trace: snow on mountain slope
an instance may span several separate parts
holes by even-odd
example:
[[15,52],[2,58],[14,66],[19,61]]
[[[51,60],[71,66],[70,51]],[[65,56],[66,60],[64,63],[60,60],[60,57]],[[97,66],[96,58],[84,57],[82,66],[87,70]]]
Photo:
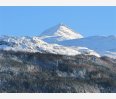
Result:
[[[115,52],[116,52],[115,48],[116,50],[116,36],[91,36],[93,37],[88,37],[80,39],[68,40],[57,42],[59,44],[65,46],[79,46],[86,47],[93,50],[97,52],[101,55],[113,56],[112,57],[116,55],[116,54],[113,54]],[[111,55],[108,55],[108,52],[108,51],[113,52],[112,54],[109,53]]]
[[80,46],[81,44],[81,46],[90,48],[94,50],[99,50],[97,51],[102,50],[104,50],[102,51],[111,49],[116,48],[115,43],[116,45],[116,38],[114,37],[107,36],[109,37],[103,36],[91,36],[93,37],[88,37],[80,39],[71,40],[67,40],[59,42],[57,43],[59,44],[69,46]]
[[49,43],[54,41],[54,42],[66,40],[75,39],[79,39],[84,37],[80,34],[75,32],[71,29],[65,25],[63,24],[59,24],[51,28],[46,30],[42,33],[40,35],[40,39],[44,40],[45,41],[49,42]]
[[90,55],[94,55],[98,57],[99,57],[101,56],[94,51],[87,48],[77,47],[73,48],[75,47],[67,47],[56,44],[49,44],[41,40],[37,37],[14,37],[2,36],[4,37],[0,37],[0,49],[5,50],[21,51],[30,52],[38,52],[45,53],[45,52],[57,54],[66,55],[76,55],[81,54]]
[[88,55],[94,55],[98,57],[100,57],[100,55],[93,50],[88,49],[90,48],[84,47],[73,47],[75,46],[71,47],[72,48],[76,50],[77,50],[83,54]]
[[115,58],[114,56],[116,55],[114,54],[116,51],[116,36],[110,35],[112,36],[94,36],[83,38],[84,37],[80,34],[75,32],[71,29],[66,26],[67,25],[61,24],[59,24],[47,30],[40,34],[39,38],[45,41],[45,42],[53,44],[54,43],[65,46],[70,47],[76,47],[80,46],[84,48],[85,47],[93,50],[99,53],[100,55],[111,56]]
[[105,54],[105,56],[109,56],[108,57],[116,59],[116,52],[106,51]]

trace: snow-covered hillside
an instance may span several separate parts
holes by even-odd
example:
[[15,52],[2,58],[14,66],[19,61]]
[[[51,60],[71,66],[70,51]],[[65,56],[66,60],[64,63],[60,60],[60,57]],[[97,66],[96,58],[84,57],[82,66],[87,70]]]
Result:
[[42,33],[41,33],[39,37],[46,42],[54,44],[52,43],[54,43],[65,46],[70,47],[83,47],[91,49],[97,52],[101,55],[104,56],[108,56],[114,58],[116,58],[116,36],[110,35],[112,36],[96,36],[84,37],[80,34],[75,32],[71,29],[65,25],[64,24],[61,24],[57,25],[47,30]]
[[67,40],[74,39],[79,39],[84,37],[80,34],[75,32],[71,29],[65,25],[63,24],[59,24],[51,28],[46,30],[42,33],[40,35],[40,39],[41,39],[50,43],[50,42],[54,42]]
[[51,28],[46,30],[42,33],[39,35],[35,37],[14,37],[4,36],[0,37],[0,49],[8,50],[21,51],[35,52],[39,52],[43,53],[44,52],[57,54],[68,55],[76,55],[81,54],[94,55],[99,57],[100,56],[107,56],[112,58],[116,58],[116,36],[110,35],[112,36],[96,36],[84,37],[80,34],[76,32],[75,32],[71,29],[65,25],[63,24],[59,24]]
[[56,42],[59,44],[66,46],[79,46],[86,47],[90,49],[94,50],[102,55],[113,57],[115,58],[116,56],[116,54],[113,53],[116,53],[116,49],[115,51],[116,47],[116,37],[114,36],[91,36],[93,37],[88,37],[80,39],[70,40],[60,41],[62,42]]
[[81,54],[90,55],[94,55],[98,57],[101,56],[94,51],[84,47],[66,47],[61,45],[55,44],[49,44],[41,40],[37,37],[15,37],[3,36],[1,37],[0,38],[0,49],[7,50],[19,51],[32,52],[37,52],[46,53],[44,52],[51,53],[65,55],[76,55]]

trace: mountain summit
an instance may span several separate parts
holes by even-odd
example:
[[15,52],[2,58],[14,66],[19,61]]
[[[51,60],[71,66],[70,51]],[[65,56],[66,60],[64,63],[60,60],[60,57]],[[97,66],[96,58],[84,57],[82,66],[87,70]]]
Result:
[[64,24],[61,23],[48,29],[44,31],[44,32],[40,34],[40,38],[48,42],[49,42],[49,39],[51,42],[51,38],[53,43],[53,41],[57,42],[55,41],[60,41],[74,39],[79,39],[84,37],[80,34],[74,31],[70,28]]

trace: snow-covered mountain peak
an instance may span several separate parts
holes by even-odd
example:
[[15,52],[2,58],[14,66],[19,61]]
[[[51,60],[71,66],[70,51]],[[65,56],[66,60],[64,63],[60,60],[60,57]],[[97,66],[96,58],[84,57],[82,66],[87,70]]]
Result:
[[40,34],[40,38],[44,40],[47,39],[48,41],[49,37],[51,40],[51,38],[55,40],[60,41],[74,39],[79,39],[84,37],[80,34],[74,31],[70,28],[64,24],[60,23],[60,24],[53,26],[53,27],[46,30],[42,33]]

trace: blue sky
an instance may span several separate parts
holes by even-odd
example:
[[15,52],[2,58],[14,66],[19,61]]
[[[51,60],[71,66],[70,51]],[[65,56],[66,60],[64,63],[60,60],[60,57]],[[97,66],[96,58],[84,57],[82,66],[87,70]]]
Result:
[[57,6],[51,7],[28,7],[7,7],[3,6],[5,7],[0,7],[0,35],[4,35],[21,36],[36,36],[38,35],[46,29],[60,23],[63,23],[85,36],[104,35],[116,35],[116,7],[94,7],[96,6],[90,7],[82,7],[84,6],[78,7],[75,6],[71,7],[72,6],[68,7],[55,7]]

